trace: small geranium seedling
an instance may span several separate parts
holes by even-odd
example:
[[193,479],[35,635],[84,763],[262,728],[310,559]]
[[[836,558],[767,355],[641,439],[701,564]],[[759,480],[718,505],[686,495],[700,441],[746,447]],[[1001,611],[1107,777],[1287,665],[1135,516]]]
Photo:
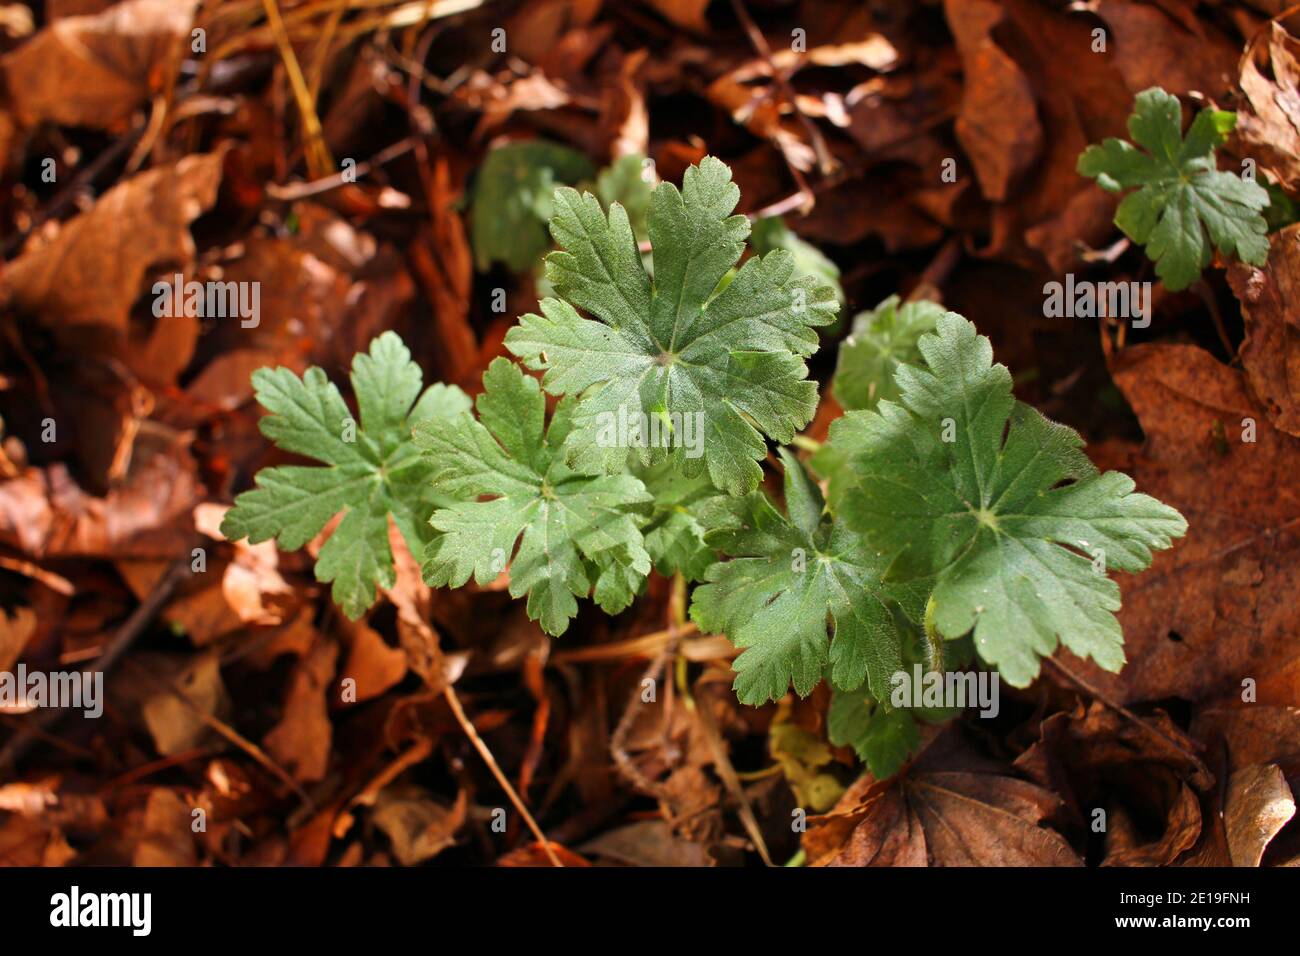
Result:
[[[1130,478],[1091,466],[1078,435],[1013,399],[1010,374],[969,321],[930,305],[885,300],[842,353],[835,386],[851,406],[812,463],[830,481],[828,498],[789,449],[777,449],[785,485],[780,506],[759,488],[768,439],[789,443],[816,411],[816,390],[804,363],[838,309],[835,289],[817,277],[797,274],[793,257],[782,248],[733,268],[744,252],[748,221],[732,212],[740,195],[725,164],[709,157],[687,171],[682,189],[663,183],[652,192],[645,224],[654,249],[651,279],[624,207],[564,188],[555,191],[551,230],[561,249],[547,257],[547,274],[557,294],[507,334],[506,344],[528,368],[543,372],[541,383],[505,357],[491,362],[476,403],[451,386],[422,387],[420,372],[395,334],[385,333],[353,361],[352,380],[361,426],[323,371],[260,370],[254,375],[264,434],[282,448],[323,463],[265,469],[225,518],[223,534],[300,548],[343,514],[319,553],[315,572],[351,617],[361,615],[394,577],[387,524],[395,522],[435,587],[487,584],[502,574],[547,634],[563,634],[586,596],[611,615],[631,606],[653,568],[694,587],[689,613],[704,631],[722,632],[739,648],[734,691],[750,705],[810,691],[824,678],[831,684],[830,739],[853,747],[879,778],[895,773],[919,739],[916,720],[945,720],[950,710],[890,702],[891,683],[905,667],[922,666],[930,673],[968,666],[973,652],[1017,686],[1029,683],[1058,642],[1114,671],[1123,664],[1118,589],[1108,570],[1142,570],[1187,527],[1178,512],[1136,491]],[[644,424],[651,419],[667,426],[668,445],[646,444]],[[560,397],[548,422],[544,390]],[[612,435],[599,429],[601,418],[621,423]]]
[[255,489],[239,495],[222,522],[221,531],[231,541],[246,537],[255,543],[274,538],[283,550],[297,550],[314,538],[336,514],[344,514],[317,556],[316,579],[333,583],[333,599],[355,620],[374,603],[376,586],[391,587],[395,579],[387,528],[390,515],[414,553],[419,554],[430,537],[429,514],[444,497],[432,482],[433,465],[410,441],[413,425],[433,418],[453,416],[469,407],[469,398],[459,388],[438,383],[422,391],[422,372],[396,333],[385,332],[352,361],[351,381],[361,415],[359,428],[337,388],[320,368],[309,368],[301,378],[287,368],[259,369],[252,376],[257,400],[269,413],[259,422],[262,433],[283,450],[315,459],[324,466],[278,466],[260,471]]
[[1089,147],[1080,155],[1076,170],[1110,192],[1133,190],[1120,204],[1114,221],[1131,240],[1145,247],[1167,289],[1181,291],[1195,281],[1213,257],[1213,249],[1255,265],[1263,265],[1268,256],[1267,223],[1261,211],[1270,205],[1269,194],[1259,183],[1216,169],[1215,152],[1235,125],[1236,113],[1206,108],[1198,113],[1184,138],[1181,133],[1181,105],[1176,97],[1155,86],[1138,94],[1127,126],[1135,144],[1113,137]]

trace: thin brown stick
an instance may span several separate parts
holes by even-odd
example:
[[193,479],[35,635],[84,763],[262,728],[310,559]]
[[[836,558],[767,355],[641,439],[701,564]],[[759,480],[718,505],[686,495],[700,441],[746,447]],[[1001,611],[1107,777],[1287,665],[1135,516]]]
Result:
[[157,688],[160,693],[169,693],[194,716],[208,728],[247,754],[297,796],[303,805],[313,814],[318,807],[301,784],[260,747],[223,721],[197,707],[179,690],[174,681],[161,678],[150,672],[148,668],[137,665],[133,667],[133,673],[140,676],[145,682]]
[[306,159],[312,178],[321,178],[329,174],[333,167],[333,161],[324,142],[323,133],[311,93],[288,34],[276,0],[262,0],[269,26],[277,44],[299,112],[304,134]]
[[491,771],[493,775],[542,847],[552,865],[561,869],[564,865],[552,849],[550,842],[546,837],[516,791],[500,768],[490,750],[482,740],[464,711],[458,697],[449,682],[443,689],[444,696],[465,733]]
[[713,754],[715,768],[727,789],[738,804],[738,813],[743,825],[765,865],[770,867],[774,865],[748,798],[727,753],[727,749],[722,740],[709,700],[705,699],[694,709]]
[[75,586],[67,578],[45,569],[35,563],[22,559],[0,555],[0,566],[14,572],[39,582],[49,589],[66,596],[72,595],[75,591]]
[[653,661],[633,688],[627,705],[610,739],[610,751],[618,770],[633,786],[667,804],[669,800],[667,790],[661,785],[647,778],[635,765],[627,751],[625,743],[641,700],[642,687],[647,680],[658,681],[663,673],[671,653],[671,648],[665,648]]
[[[269,184],[266,191],[271,198],[281,201],[292,201],[318,195],[337,188],[346,182],[344,172],[340,171],[323,178],[306,182],[283,184]],[[411,151],[416,146],[416,137],[408,137],[385,148],[368,161],[358,163],[352,171],[358,180],[364,177],[374,168],[385,164]]]

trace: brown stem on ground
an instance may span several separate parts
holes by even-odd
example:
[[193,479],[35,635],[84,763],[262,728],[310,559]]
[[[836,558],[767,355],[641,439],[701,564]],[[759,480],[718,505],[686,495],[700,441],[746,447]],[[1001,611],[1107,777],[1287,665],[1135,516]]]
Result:
[[490,750],[478,734],[473,724],[467,716],[452,686],[449,682],[443,689],[443,694],[463,730],[515,808],[521,815],[530,830],[553,866],[563,868],[563,864],[553,850],[550,842],[546,837],[522,800],[496,761]]

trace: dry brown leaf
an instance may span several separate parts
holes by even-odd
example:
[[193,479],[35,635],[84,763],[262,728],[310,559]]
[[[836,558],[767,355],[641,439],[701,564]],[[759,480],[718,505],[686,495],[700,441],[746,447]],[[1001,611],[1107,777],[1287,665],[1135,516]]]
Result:
[[0,786],[0,811],[27,816],[40,816],[47,808],[58,804],[58,797],[55,788],[57,777],[53,779],[34,783],[18,782],[10,783]]
[[1251,390],[1264,406],[1273,425],[1291,436],[1300,436],[1300,223],[1281,230],[1271,236],[1269,258],[1262,270],[1235,260],[1228,267],[1228,280],[1241,304],[1247,333],[1238,353]]
[[282,718],[263,740],[266,750],[299,781],[310,782],[322,779],[327,771],[332,743],[332,727],[328,713],[328,698],[332,689],[338,650],[337,643],[322,638],[316,642],[306,656],[298,661],[290,678],[284,701]]
[[197,587],[186,588],[183,592],[169,601],[161,616],[173,629],[180,632],[196,647],[203,648],[209,646],[222,637],[241,629],[244,623],[232,608],[225,594],[220,580],[214,576],[205,578],[196,575],[200,583]]
[[[1292,596],[1300,592],[1300,493],[1293,479],[1300,470],[1300,440],[1274,429],[1246,390],[1244,376],[1197,347],[1182,345],[1144,345],[1121,351],[1112,362],[1113,377],[1140,419],[1147,441],[1126,468],[1140,489],[1179,509],[1189,522],[1188,536],[1171,550],[1158,555],[1150,571],[1120,579],[1123,607],[1119,615],[1125,634],[1128,663],[1118,676],[1083,663],[1077,663],[1102,690],[1123,702],[1179,697],[1197,701],[1240,693],[1247,677],[1258,683],[1298,655],[1295,636],[1300,627],[1300,607]],[[1241,441],[1253,421],[1257,441]],[[1296,701],[1260,697],[1261,703],[1290,704]]]
[[379,633],[363,622],[343,621],[342,628],[349,640],[347,657],[339,675],[340,679],[354,681],[355,702],[363,702],[381,695],[402,680],[407,670],[407,655],[403,649],[390,647]]
[[1169,811],[1162,836],[1154,841],[1145,842],[1127,812],[1120,806],[1112,808],[1107,817],[1106,852],[1102,866],[1166,866],[1195,845],[1202,831],[1202,817],[1198,798],[1191,788],[1183,783]]
[[[1162,711],[1140,717],[1140,722],[1096,701],[1048,716],[1038,727],[1039,738],[1015,760],[1014,766],[1038,784],[1061,796],[1071,821],[1080,828],[1093,826],[1097,809],[1104,809],[1108,816],[1106,861],[1111,865],[1167,865],[1195,843],[1202,827],[1201,811],[1195,791],[1206,792],[1215,782],[1197,756],[1203,749]],[[1162,835],[1142,834],[1129,822],[1134,819],[1165,821]]]
[[989,0],[946,0],[945,9],[962,61],[965,78],[960,112],[954,128],[959,141],[970,158],[983,195],[994,202],[1007,199],[1013,185],[1038,158],[1043,144],[1043,131],[1038,119],[1035,100],[1027,77],[1011,57],[995,43],[993,32],[1007,15],[1000,5]]
[[41,866],[60,866],[76,855],[68,846],[63,834],[40,819],[17,814],[13,814],[0,823],[0,866],[30,867]]
[[[1062,806],[1058,796],[1029,782],[997,774],[960,771],[911,772],[884,789],[852,787],[833,814],[809,820],[808,836],[820,852],[826,848],[815,835],[817,829],[828,824],[843,832],[837,817],[856,824],[839,850],[820,860],[810,855],[813,862],[841,866],[1079,866],[1083,863],[1060,834],[1040,824]],[[855,809],[846,803],[865,797],[865,802]]]
[[452,806],[448,807],[432,798],[420,788],[407,785],[395,785],[384,789],[378,796],[371,818],[372,823],[385,833],[399,862],[405,866],[413,866],[431,859],[454,842],[456,833],[465,822],[468,804],[466,792],[461,790]]
[[432,212],[431,232],[415,239],[407,249],[412,272],[433,302],[434,323],[443,380],[469,387],[476,385],[479,370],[477,342],[468,320],[469,298],[473,280],[473,262],[462,218],[455,208],[459,194],[452,184],[449,164],[445,158],[438,158],[428,179]]
[[165,866],[196,866],[197,854],[192,832],[192,808],[173,790],[160,787],[151,790],[145,806],[138,840],[133,853],[132,864],[136,866],[158,867]]
[[142,704],[143,721],[154,741],[157,751],[164,756],[170,756],[196,747],[213,733],[203,718],[219,718],[229,711],[230,703],[220,672],[220,658],[214,652],[205,652],[169,674],[160,674],[160,679],[175,689],[160,689],[148,697]]
[[1111,56],[1124,76],[1130,92],[1134,94],[1157,84],[1174,95],[1183,95],[1195,89],[1214,97],[1230,87],[1239,50],[1220,33],[1189,14],[1176,20],[1161,5],[1123,0],[1094,0],[1093,9],[1112,31],[1105,55],[1081,51],[1080,56]]
[[[348,317],[356,307],[360,291],[352,279],[288,239],[257,236],[243,242],[221,266],[219,279],[226,282],[259,283],[259,308],[258,325],[246,328],[236,319],[215,322],[204,342],[221,354],[234,349],[251,349],[271,353],[270,365],[284,365],[300,372],[312,360],[329,367],[334,356],[334,338],[343,336],[349,329]],[[360,343],[349,342],[341,348],[349,353],[342,364],[347,365]]]
[[125,338],[130,308],[142,291],[141,285],[149,268],[166,263],[183,268],[193,260],[195,247],[187,226],[214,203],[222,173],[222,152],[187,156],[175,163],[143,172],[111,188],[88,210],[28,244],[21,255],[7,266],[2,280],[4,289],[19,309],[39,316],[47,325],[57,328],[87,324],[103,326]]
[[[226,566],[222,576],[222,595],[242,623],[263,624],[279,624],[282,620],[281,606],[293,597],[293,590],[278,572],[278,551],[273,540],[254,545],[244,539],[233,543],[234,560]],[[195,507],[193,513],[195,528],[207,537],[220,541],[228,540],[220,533],[220,526],[229,506],[212,503],[204,503]]]
[[1203,740],[1220,739],[1227,745],[1230,771],[1235,772],[1253,765],[1279,762],[1300,757],[1300,708],[1267,706],[1263,704],[1237,704],[1233,706],[1214,705],[1200,709],[1192,725],[1193,732]]
[[504,84],[482,73],[482,77],[485,82],[480,90],[475,91],[473,99],[481,114],[473,137],[479,141],[489,136],[517,111],[529,112],[560,109],[570,103],[570,94],[541,71],[533,71],[524,76],[511,79]]
[[641,50],[625,55],[619,63],[616,80],[604,85],[601,107],[601,124],[610,134],[609,155],[614,158],[635,154],[649,156],[649,119],[642,82],[637,77],[648,57],[648,51]]
[[678,867],[709,867],[717,864],[702,844],[675,836],[666,822],[661,820],[645,820],[608,830],[579,847],[582,853],[592,857],[600,857],[629,866]]
[[1080,250],[1106,242],[1114,232],[1112,219],[1117,199],[1076,174],[1077,157],[1090,142],[1123,132],[1123,118],[1131,109],[1132,97],[1110,57],[1089,54],[1088,69],[1079,69],[1077,58],[1057,55],[1060,50],[1090,50],[1092,21],[1031,0],[1002,0],[1005,18],[994,32],[1024,74],[1035,96],[1038,121],[1043,128],[1043,155],[1005,202],[993,207],[989,242],[979,252],[1038,270],[1044,261],[1055,274],[1066,272],[1079,263]]
[[1224,815],[1229,849],[1233,865],[1240,867],[1259,867],[1265,850],[1272,839],[1295,816],[1296,806],[1292,792],[1281,769],[1274,764],[1246,766],[1234,772],[1229,781]]
[[892,867],[927,867],[927,851],[924,828],[918,817],[909,810],[901,791],[891,790],[877,796],[869,805],[870,809],[862,822],[871,824],[854,826],[842,848],[828,864],[832,866]]
[[743,126],[755,136],[768,140],[780,150],[789,164],[802,172],[811,171],[816,159],[815,151],[807,141],[804,129],[792,118],[783,116],[780,97],[769,95],[764,88],[748,85],[737,80],[734,74],[726,74],[713,81],[706,90],[707,98],[717,106],[727,111],[735,122]]
[[1275,22],[1269,25],[1266,46],[1253,48],[1252,55],[1243,58],[1239,83],[1250,108],[1238,110],[1235,137],[1247,147],[1247,152],[1277,177],[1285,188],[1293,190],[1300,186],[1300,41],[1288,33],[1282,25]]
[[125,120],[158,91],[167,67],[175,68],[181,56],[189,52],[190,31],[197,0],[125,0],[101,13],[62,18],[43,29],[29,41],[0,60],[14,113],[22,124],[32,126],[45,122],[74,126],[111,127]]
[[280,656],[288,654],[300,659],[307,654],[318,639],[318,632],[313,624],[314,610],[312,605],[307,604],[286,624],[259,634],[259,640],[250,646],[247,654],[243,659],[254,669],[265,670],[271,667]]
[[187,436],[142,431],[137,440],[125,482],[102,497],[90,495],[78,485],[64,465],[58,463],[44,470],[29,469],[19,477],[0,484],[0,541],[34,557],[63,557],[74,556],[123,558],[172,557],[188,552],[193,532],[188,528],[190,512],[199,497],[198,479]]

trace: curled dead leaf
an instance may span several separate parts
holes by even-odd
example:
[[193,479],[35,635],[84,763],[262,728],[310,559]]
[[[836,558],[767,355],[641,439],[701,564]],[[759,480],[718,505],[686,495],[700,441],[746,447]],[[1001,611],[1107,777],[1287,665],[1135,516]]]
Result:
[[1227,840],[1233,865],[1241,867],[1258,867],[1268,844],[1296,813],[1295,799],[1282,771],[1278,766],[1270,764],[1244,767],[1233,773],[1229,781],[1225,810]]

